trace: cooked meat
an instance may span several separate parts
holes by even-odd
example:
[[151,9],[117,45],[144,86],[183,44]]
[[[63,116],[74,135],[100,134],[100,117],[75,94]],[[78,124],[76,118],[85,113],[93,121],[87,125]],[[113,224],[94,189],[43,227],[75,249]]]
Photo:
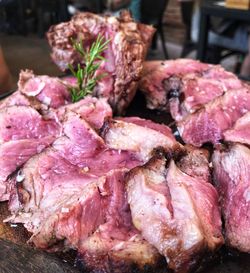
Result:
[[9,184],[7,180],[10,175],[14,172],[34,155],[39,153],[53,142],[55,138],[54,136],[49,136],[38,139],[32,139],[34,138],[29,139],[15,140],[9,141],[0,145],[0,158],[3,158],[0,162],[0,201],[4,201],[9,199]]
[[95,129],[100,129],[103,125],[105,120],[106,120],[112,117],[112,110],[106,99],[101,98],[99,99],[92,97],[88,96],[76,103],[72,103],[61,107],[57,110],[57,113],[59,117],[59,119],[63,120],[64,118],[65,113],[68,111],[74,112],[78,114],[85,120]]
[[142,77],[139,83],[139,89],[145,93],[147,101],[147,107],[150,109],[157,109],[162,110],[169,111],[169,107],[168,102],[169,102],[168,95],[175,96],[173,95],[179,96],[181,79],[185,74],[192,73],[199,73],[208,69],[210,65],[205,64],[192,60],[182,59],[177,60],[163,61],[149,61],[144,63],[144,65]]
[[247,112],[250,110],[250,89],[246,87],[243,88],[229,91],[222,96],[219,97],[213,101],[204,105],[204,107],[195,113],[188,116],[185,119],[178,123],[178,129],[181,136],[185,143],[191,144],[195,146],[200,146],[206,142],[210,142],[214,144],[218,143],[219,140],[223,139],[223,132],[232,127],[237,120]]
[[250,177],[249,173],[250,165],[250,150],[246,147],[240,144],[234,144],[227,148],[215,151],[212,159],[214,170],[214,178],[216,186],[220,195],[220,201],[225,224],[225,230],[226,242],[232,247],[245,252],[250,252],[250,219],[249,215],[250,209]]
[[59,123],[55,120],[51,119],[46,120],[45,117],[43,117],[34,109],[28,106],[10,106],[12,107],[3,108],[0,112],[0,143],[12,140],[16,140],[33,138],[37,138],[37,139],[45,137],[50,136],[50,135],[55,137],[60,134],[60,127]]
[[250,114],[248,111],[247,113],[237,120],[233,127],[231,129],[227,130],[223,133],[224,140],[231,142],[237,142],[245,144],[250,145]]
[[[174,150],[180,148],[181,146],[175,139],[170,130],[167,126],[158,124],[158,125],[153,126],[151,121],[141,120],[133,118],[134,119],[126,119],[128,122],[122,120],[111,120],[105,124],[103,131],[104,138],[107,146],[114,149],[131,151],[137,153],[140,159],[145,162],[150,159],[154,150],[161,148],[168,150]],[[155,130],[161,127],[161,130]]]
[[21,72],[19,76],[18,90],[25,95],[29,97],[34,97],[43,104],[53,108],[57,108],[70,102],[71,101],[70,96],[67,85],[63,81],[58,78],[55,78],[47,76],[38,76],[34,75],[33,71],[27,70]]
[[79,250],[81,258],[86,267],[93,270],[93,272],[131,272],[134,264],[135,266],[142,270],[145,265],[151,266],[154,268],[160,260],[160,256],[157,250],[142,238],[141,234],[136,230],[131,221],[131,215],[127,201],[125,192],[124,175],[124,171],[116,171],[107,177],[106,183],[101,191],[105,193],[103,195],[106,200],[106,221],[98,227],[94,234],[82,243]]
[[174,141],[175,139],[170,128],[167,126],[163,124],[156,123],[150,120],[144,119],[137,117],[123,117],[121,118],[117,118],[117,119],[128,123],[132,123],[139,126],[151,129],[155,131],[157,131],[170,138]]
[[[136,155],[130,152],[113,150],[107,148],[102,138],[82,119],[75,113],[69,112],[65,117],[62,136],[55,141],[52,148],[48,148],[28,161],[18,174],[23,179],[12,178],[12,192],[10,200],[10,208],[13,214],[9,221],[16,223],[23,223],[27,230],[33,234],[30,240],[36,247],[53,250],[73,248],[78,251],[87,269],[99,268],[106,272],[113,272],[107,266],[117,265],[117,272],[127,272],[134,263],[141,267],[147,264],[156,265],[160,257],[156,249],[147,243],[133,226],[124,188],[124,174],[130,169],[143,163],[136,159]],[[98,264],[91,259],[93,251]],[[14,179],[19,180],[15,183]]]
[[211,178],[209,164],[209,152],[205,149],[198,149],[191,146],[186,145],[184,151],[183,156],[179,158],[178,162],[176,163],[178,168],[183,172],[190,176],[195,177],[200,177],[205,181],[211,182]]
[[106,75],[97,85],[94,91],[94,95],[98,97],[103,97],[107,98],[115,113],[122,113],[134,97],[143,66],[143,62],[149,43],[154,32],[152,27],[135,23],[128,12],[124,10],[119,17],[107,17],[89,13],[80,13],[74,16],[71,21],[54,26],[52,26],[47,34],[49,43],[52,48],[52,59],[59,67],[63,71],[67,70],[70,63],[74,66],[83,61],[73,47],[71,38],[81,40],[84,47],[88,47],[96,38],[100,34],[110,41],[108,45],[108,49],[104,52],[105,59],[98,70],[96,74],[105,73]]
[[180,59],[178,60],[161,62],[161,61],[146,62],[144,68],[144,73],[140,83],[139,88],[145,93],[147,101],[147,106],[151,109],[158,109],[171,112],[172,117],[177,121],[181,120],[187,115],[194,112],[208,102],[223,94],[229,90],[241,88],[243,85],[241,81],[233,74],[224,70],[221,66],[217,66],[205,64],[192,60]]
[[[133,223],[147,241],[157,248],[160,253],[165,256],[169,267],[176,272],[188,272],[196,263],[206,251],[212,251],[220,247],[223,242],[223,238],[221,232],[221,222],[218,204],[218,196],[214,187],[200,176],[190,176],[181,171],[172,159],[168,167],[165,159],[162,155],[152,158],[146,165],[136,168],[129,173],[127,184],[128,200],[131,210]],[[196,163],[193,168],[197,168]]]
[[11,106],[30,106],[38,110],[42,109],[42,105],[41,104],[36,98],[32,97],[28,97],[23,94],[19,91],[17,91],[15,92],[6,98],[0,101],[0,109]]
[[37,111],[29,106],[10,106],[0,110],[0,156],[2,159],[0,165],[0,201],[8,200],[9,196],[9,185],[7,178],[35,154],[39,153],[53,142],[60,134],[61,130],[61,126],[56,120],[50,119],[47,120],[40,115]]

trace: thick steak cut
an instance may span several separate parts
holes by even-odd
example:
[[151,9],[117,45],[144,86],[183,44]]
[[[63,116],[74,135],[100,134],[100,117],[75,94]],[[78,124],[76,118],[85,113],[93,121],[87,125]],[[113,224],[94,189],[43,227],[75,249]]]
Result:
[[115,266],[117,272],[131,272],[131,267],[135,264],[140,268],[147,264],[157,266],[160,256],[156,249],[143,239],[137,230],[133,226],[124,188],[124,176],[127,171],[143,163],[136,158],[136,154],[126,151],[119,151],[108,148],[103,140],[89,125],[75,113],[69,112],[65,117],[63,127],[63,136],[57,139],[52,146],[29,160],[12,180],[12,192],[10,200],[10,208],[12,215],[8,220],[14,223],[23,223],[27,230],[33,234],[30,240],[36,247],[53,250],[53,251],[70,248],[76,249],[88,270],[104,270],[101,272],[112,272]]
[[0,109],[0,155],[2,159],[0,165],[0,201],[8,200],[10,187],[9,186],[8,177],[17,170],[29,159],[35,154],[39,153],[51,144],[61,133],[61,125],[56,120],[50,119],[46,119],[39,114],[36,110],[29,106],[12,106]]
[[[188,272],[202,256],[207,251],[214,251],[223,244],[223,238],[221,232],[221,222],[218,204],[218,196],[214,187],[200,176],[191,176],[186,174],[178,168],[172,159],[168,167],[164,156],[160,155],[151,159],[146,165],[136,168],[129,173],[127,184],[128,201],[130,205],[133,222],[136,228],[142,232],[142,236],[150,243],[157,248],[160,253],[165,256],[169,267],[176,272]],[[197,164],[193,164],[193,168],[197,169]],[[197,171],[194,170],[193,174]]]
[[220,201],[225,224],[226,234],[226,242],[232,247],[245,252],[250,252],[250,177],[249,173],[250,167],[250,150],[246,147],[240,144],[234,144],[227,148],[215,151],[212,159],[214,170],[214,178],[216,186],[220,195]]
[[174,150],[182,147],[175,139],[171,132],[170,128],[164,125],[156,124],[151,121],[149,121],[137,118],[124,118],[126,119],[110,120],[104,125],[103,132],[104,139],[108,147],[115,149],[124,150],[130,151],[136,153],[142,161],[147,162],[151,157],[154,151],[158,149],[164,149],[169,151]]
[[204,105],[204,107],[195,113],[189,115],[183,120],[178,123],[178,129],[182,138],[185,143],[191,144],[198,147],[207,142],[210,142],[214,144],[218,143],[223,137],[223,132],[232,127],[237,120],[250,110],[250,90],[247,86],[240,89],[227,91],[224,95],[217,98],[213,101]]
[[50,77],[45,75],[43,76],[38,76],[34,75],[33,71],[29,70],[21,71],[19,76],[18,89],[21,93],[28,97],[34,97],[43,104],[49,107],[53,108],[57,108],[70,102],[71,102],[70,93],[67,84],[60,79],[55,77]]
[[147,106],[151,109],[158,109],[170,112],[175,121],[179,121],[189,114],[194,112],[205,104],[228,91],[228,90],[240,88],[243,86],[242,82],[233,74],[224,70],[221,66],[210,65],[201,63],[199,61],[184,59],[177,59],[179,60],[145,62],[143,76],[140,82],[139,88],[145,93],[147,101]]
[[149,43],[155,30],[150,26],[139,24],[133,21],[128,11],[123,11],[119,17],[112,17],[102,16],[90,13],[80,13],[76,15],[68,22],[59,24],[51,27],[47,34],[48,40],[52,50],[52,59],[59,67],[63,71],[67,70],[69,64],[76,65],[83,62],[82,58],[74,49],[72,43],[72,39],[81,40],[84,47],[86,48],[97,38],[98,34],[103,35],[106,39],[110,39],[107,50],[103,54],[106,60],[101,65],[96,74],[106,73],[106,76],[96,85],[94,92],[94,96],[107,98],[115,113],[122,113],[134,97],[143,66],[143,63]]

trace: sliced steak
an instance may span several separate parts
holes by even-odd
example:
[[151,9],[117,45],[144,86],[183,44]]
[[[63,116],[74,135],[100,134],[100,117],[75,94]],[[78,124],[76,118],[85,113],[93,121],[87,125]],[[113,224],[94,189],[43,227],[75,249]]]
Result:
[[56,120],[50,119],[46,120],[45,117],[41,116],[37,111],[29,106],[10,106],[12,107],[3,108],[0,112],[0,143],[12,140],[16,140],[34,138],[38,139],[43,137],[52,136],[56,137],[56,136],[60,135],[60,124]]
[[52,26],[47,34],[49,43],[52,49],[52,59],[59,67],[63,71],[67,70],[69,64],[75,66],[83,61],[79,54],[74,49],[72,43],[72,39],[81,40],[84,47],[89,47],[92,42],[97,38],[98,34],[103,35],[106,39],[110,39],[107,50],[104,53],[105,60],[101,65],[96,74],[107,74],[103,79],[99,81],[94,91],[94,95],[98,97],[103,97],[107,98],[114,111],[121,114],[134,97],[143,66],[143,62],[149,43],[154,32],[152,27],[135,23],[128,12],[124,10],[119,17],[107,17],[89,13],[80,13],[74,16],[71,21],[54,26]]
[[190,176],[195,177],[201,177],[203,181],[211,182],[211,172],[209,166],[209,152],[205,149],[198,149],[191,146],[186,145],[184,150],[182,156],[178,158],[178,160],[176,163],[177,167],[183,172]]
[[[157,248],[160,253],[165,256],[169,267],[176,272],[187,272],[196,264],[206,251],[214,251],[223,244],[223,238],[221,232],[221,222],[218,204],[218,196],[214,187],[200,176],[190,176],[181,171],[172,159],[168,167],[165,157],[161,155],[151,159],[146,165],[136,168],[129,173],[127,184],[128,201],[131,209],[133,223],[147,241]],[[193,169],[198,169],[195,164]]]
[[178,123],[178,129],[182,138],[185,143],[191,144],[198,147],[207,142],[210,142],[214,144],[218,143],[223,137],[223,132],[232,127],[237,120],[250,110],[250,89],[246,87],[243,88],[229,91],[222,96],[207,104],[201,109],[195,113],[188,116],[185,119]]
[[131,272],[132,270],[137,268],[142,270],[146,266],[155,268],[160,260],[160,256],[157,250],[141,237],[141,235],[134,227],[131,220],[131,215],[127,201],[125,190],[124,175],[124,171],[112,171],[108,176],[106,182],[101,190],[104,199],[106,199],[106,219],[105,223],[100,225],[93,235],[83,242],[79,249],[80,256],[86,268],[92,272]]
[[220,201],[225,224],[225,235],[227,244],[234,248],[244,252],[250,252],[250,178],[249,172],[250,166],[250,150],[246,147],[240,144],[234,144],[227,148],[215,151],[212,159],[214,170],[214,178],[216,186],[220,195]]
[[66,84],[61,80],[59,78],[46,76],[38,76],[34,75],[33,71],[29,70],[21,71],[19,77],[18,90],[22,93],[28,97],[34,97],[43,104],[49,107],[56,108],[71,102],[70,93]]
[[39,114],[36,110],[29,106],[10,106],[0,110],[0,155],[2,158],[0,165],[0,201],[8,200],[9,196],[9,182],[7,181],[8,177],[24,164],[29,158],[45,149],[47,147],[61,134],[61,125],[56,120],[50,119],[46,119]]
[[160,62],[161,61],[146,62],[144,68],[144,74],[140,82],[139,88],[145,93],[147,100],[147,104],[150,109],[157,109],[171,112],[172,117],[177,121],[181,120],[190,113],[194,112],[208,102],[222,95],[229,90],[241,88],[243,85],[241,81],[233,74],[224,70],[221,66],[217,66],[205,64],[193,60],[179,59],[179,60]]
[[97,99],[97,98],[92,97],[88,96],[76,103],[72,103],[65,106],[60,107],[57,111],[57,115],[58,115],[60,120],[63,120],[65,114],[69,111],[73,112],[78,114],[89,123],[92,128],[96,129],[100,129],[103,125],[105,120],[106,120],[112,117],[112,110],[106,99],[102,98]]
[[43,108],[41,104],[36,98],[32,97],[28,97],[23,94],[19,91],[17,91],[15,92],[6,98],[0,101],[0,109],[11,106],[30,106],[35,109],[39,110]]
[[43,137],[45,138],[35,139],[29,139],[17,140],[9,141],[0,145],[0,156],[2,159],[0,162],[0,201],[4,201],[9,199],[9,184],[7,180],[9,176],[13,173],[29,159],[34,155],[39,153],[51,144],[55,140],[54,136]]
[[8,220],[14,223],[23,223],[27,230],[33,234],[29,242],[40,248],[54,251],[72,248],[78,251],[79,257],[87,269],[96,272],[130,272],[135,267],[142,269],[146,266],[157,267],[161,257],[156,249],[143,239],[132,223],[131,216],[126,196],[124,176],[128,170],[143,163],[136,158],[137,154],[127,151],[120,151],[108,148],[104,141],[88,123],[77,114],[73,112],[66,112],[63,123],[63,136],[59,137],[50,147],[27,161],[17,175],[10,178],[11,194],[9,205],[12,215]]
[[237,120],[233,127],[231,129],[227,130],[223,133],[224,140],[226,141],[233,142],[237,142],[245,144],[250,145],[250,114],[248,111],[247,113]]
[[[130,119],[124,119],[130,122],[126,122],[122,120],[111,120],[104,125],[103,132],[104,139],[108,147],[115,149],[121,150],[125,150],[130,151],[136,153],[141,160],[145,162],[151,157],[155,149],[162,148],[168,150],[168,151],[177,149],[181,147],[181,146],[175,139],[170,130],[167,126],[158,124],[153,126],[153,122],[147,122],[144,120],[135,119],[137,124]],[[158,130],[159,126],[162,129]],[[140,123],[142,125],[136,125]]]

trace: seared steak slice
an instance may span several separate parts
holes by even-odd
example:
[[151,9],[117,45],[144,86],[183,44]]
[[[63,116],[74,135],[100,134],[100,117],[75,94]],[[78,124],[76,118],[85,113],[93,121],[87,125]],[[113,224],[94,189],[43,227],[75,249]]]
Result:
[[250,150],[246,147],[240,144],[235,144],[224,149],[215,151],[212,159],[214,170],[214,178],[216,186],[220,195],[220,201],[225,224],[225,229],[226,241],[228,245],[241,251],[250,252],[250,219],[249,215],[250,209],[250,177],[249,173],[250,163]]
[[15,140],[9,141],[0,145],[0,156],[2,159],[0,162],[0,201],[4,201],[9,199],[9,184],[7,180],[9,176],[33,156],[39,153],[53,142],[55,138],[54,136],[44,137],[39,139],[35,139],[31,138],[32,139]]
[[163,61],[149,61],[144,63],[144,65],[142,77],[139,83],[139,89],[146,95],[147,103],[147,107],[150,109],[157,109],[167,111],[169,111],[169,100],[168,96],[172,97],[179,96],[181,86],[181,78],[185,75],[189,73],[195,73],[197,74],[208,69],[209,65],[192,60],[182,59],[177,60]]
[[185,119],[178,123],[178,129],[182,138],[185,143],[191,144],[195,146],[200,146],[206,142],[210,142],[214,144],[218,143],[219,140],[223,139],[223,132],[232,127],[237,120],[247,112],[250,110],[250,89],[246,87],[243,88],[229,91],[222,96],[219,97],[213,101],[204,105],[204,107],[195,113],[188,116]]
[[29,70],[21,71],[19,77],[18,90],[22,93],[28,97],[34,97],[43,104],[49,107],[53,108],[57,108],[70,102],[71,102],[70,93],[66,84],[61,80],[59,78],[46,76],[38,76],[34,75],[33,71]]
[[9,196],[9,183],[7,179],[10,175],[23,165],[27,160],[47,147],[61,134],[61,126],[56,120],[50,119],[46,119],[40,115],[37,111],[29,106],[10,106],[0,110],[0,155],[2,158],[0,165],[0,201],[8,200]]
[[224,139],[225,140],[231,142],[237,142],[245,144],[250,145],[250,113],[248,112],[240,118],[239,118],[231,129],[227,130],[223,133]]
[[19,91],[17,91],[15,92],[6,98],[0,101],[0,109],[11,106],[30,106],[35,109],[39,110],[43,108],[41,104],[36,98],[32,97],[28,97],[23,94]]
[[94,91],[94,96],[107,98],[114,111],[121,114],[133,98],[137,89],[138,81],[142,71],[144,58],[150,41],[155,29],[151,27],[135,23],[128,12],[124,10],[119,17],[107,17],[89,13],[80,13],[76,15],[68,22],[52,26],[47,34],[49,43],[52,48],[52,59],[59,67],[63,71],[67,70],[70,63],[74,66],[83,61],[79,55],[74,49],[72,43],[72,38],[82,40],[83,46],[87,48],[96,38],[99,34],[103,35],[106,39],[110,39],[107,50],[103,53],[106,60],[101,65],[96,74],[105,73],[106,75],[97,85]]
[[[13,214],[9,221],[16,223],[22,223],[33,234],[30,240],[36,247],[53,250],[72,248],[76,249],[88,269],[105,268],[106,272],[112,272],[113,268],[107,268],[115,263],[122,272],[130,272],[131,266],[136,263],[140,268],[149,263],[153,266],[157,264],[160,257],[156,249],[143,240],[137,230],[133,227],[124,187],[124,175],[129,169],[141,164],[132,153],[108,149],[104,142],[90,126],[75,113],[68,113],[65,118],[63,128],[64,136],[60,137],[53,143],[53,147],[48,149],[32,158],[27,162],[18,174],[23,179],[12,178],[18,180],[12,188],[12,193],[10,203],[10,208]],[[95,265],[90,257],[94,251],[97,261],[103,261]],[[143,249],[144,255],[140,254]]]
[[198,149],[191,146],[186,145],[182,157],[178,158],[178,160],[176,163],[177,167],[183,172],[190,176],[195,177],[201,177],[203,181],[211,182],[211,177],[209,165],[209,152],[205,149]]
[[[111,120],[104,125],[103,132],[104,139],[108,147],[115,149],[121,150],[125,150],[133,152],[137,154],[142,161],[147,162],[152,155],[155,149],[162,148],[168,150],[168,151],[177,149],[181,147],[181,146],[175,139],[170,130],[167,126],[158,124],[154,126],[152,121],[141,120],[133,118],[134,120],[126,118],[127,122],[122,119],[118,120]],[[162,128],[159,131],[158,128]]]
[[[221,222],[218,204],[218,196],[214,187],[200,176],[190,176],[181,171],[172,159],[168,167],[166,160],[162,155],[158,157],[153,157],[146,165],[133,169],[128,176],[127,186],[128,200],[131,210],[133,223],[137,229],[141,231],[143,237],[150,243],[157,248],[160,253],[165,256],[169,267],[176,272],[188,272],[199,260],[206,251],[213,251],[220,247],[223,242],[223,238],[221,232]],[[196,164],[193,168],[197,169]]]
[[56,120],[50,119],[46,120],[45,117],[41,116],[37,111],[29,106],[10,106],[12,107],[3,108],[0,112],[0,143],[6,142],[11,140],[15,140],[35,138],[37,139],[49,136],[56,136],[60,135],[60,124]]
[[102,98],[97,99],[97,98],[92,97],[88,96],[76,103],[72,103],[61,107],[57,110],[57,116],[58,114],[60,120],[63,120],[65,114],[69,111],[73,112],[80,115],[83,119],[87,121],[90,125],[92,127],[95,129],[100,129],[103,125],[105,120],[106,120],[112,117],[112,110],[106,99]]
[[125,190],[124,176],[125,172],[122,170],[117,171],[112,171],[107,177],[106,182],[101,190],[103,193],[103,198],[106,199],[105,223],[100,225],[93,235],[83,242],[79,249],[80,258],[87,269],[92,271],[90,272],[119,272],[123,273],[132,271],[133,267],[137,267],[142,270],[144,266],[156,267],[160,259],[160,256],[157,250],[141,237],[141,235],[135,228],[132,223],[130,211]]
[[161,61],[146,62],[144,68],[144,72],[139,88],[145,93],[148,107],[151,109],[158,109],[171,112],[172,117],[177,121],[182,120],[187,115],[194,112],[208,102],[223,94],[229,90],[241,88],[243,85],[241,81],[233,74],[224,70],[221,66],[217,66],[205,64],[192,60],[180,59],[178,60],[161,62]]

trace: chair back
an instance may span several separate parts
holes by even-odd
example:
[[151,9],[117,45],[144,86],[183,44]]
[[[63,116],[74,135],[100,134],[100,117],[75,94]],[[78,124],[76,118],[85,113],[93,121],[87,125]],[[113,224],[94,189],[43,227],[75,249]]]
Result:
[[141,0],[141,22],[147,24],[151,24],[156,27],[162,23],[163,16],[167,5],[169,1],[170,0]]

